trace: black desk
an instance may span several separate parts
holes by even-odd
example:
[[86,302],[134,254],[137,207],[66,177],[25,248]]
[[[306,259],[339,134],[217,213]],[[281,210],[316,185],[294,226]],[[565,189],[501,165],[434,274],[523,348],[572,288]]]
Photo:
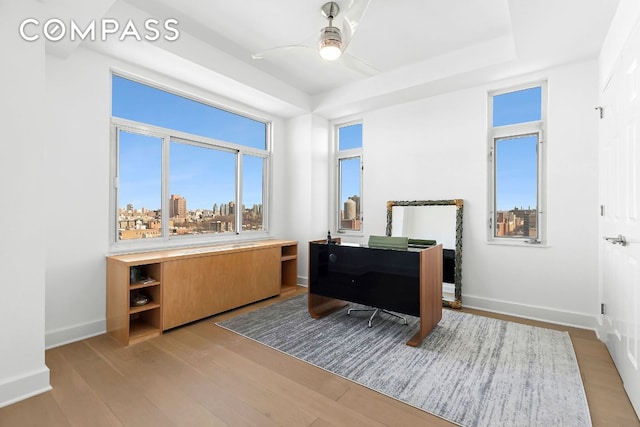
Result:
[[371,248],[364,246],[333,244],[328,245],[324,242],[309,242],[309,312],[312,317],[319,318],[346,305],[348,301],[410,315],[420,317],[420,330],[406,344],[416,346],[426,337],[442,317],[442,245],[421,249],[410,249],[406,251],[389,249]]

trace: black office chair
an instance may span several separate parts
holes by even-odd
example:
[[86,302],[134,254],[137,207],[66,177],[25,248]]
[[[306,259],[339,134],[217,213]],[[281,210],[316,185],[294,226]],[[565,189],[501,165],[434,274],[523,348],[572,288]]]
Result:
[[[379,236],[370,235],[368,246],[371,248],[377,248],[399,250],[408,250],[408,237]],[[348,316],[353,312],[373,312],[368,321],[368,327],[372,327],[373,320],[378,313],[385,313],[402,320],[406,326],[408,323],[405,317],[399,315],[388,310],[374,307],[368,308],[350,308],[346,311]]]

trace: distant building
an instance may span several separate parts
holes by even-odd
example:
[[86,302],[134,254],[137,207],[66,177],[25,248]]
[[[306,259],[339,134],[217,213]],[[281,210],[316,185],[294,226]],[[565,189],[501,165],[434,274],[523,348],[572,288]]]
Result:
[[176,218],[187,219],[187,204],[186,199],[178,195],[171,195],[169,202],[170,214],[170,218]]
[[357,216],[356,206],[356,202],[350,198],[349,198],[345,201],[344,206],[344,220],[348,220],[347,221],[355,219]]

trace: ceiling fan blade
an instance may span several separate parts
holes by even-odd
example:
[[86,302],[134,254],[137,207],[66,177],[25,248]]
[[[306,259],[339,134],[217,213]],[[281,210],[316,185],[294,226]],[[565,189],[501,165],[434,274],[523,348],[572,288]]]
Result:
[[263,59],[270,56],[275,56],[286,53],[296,50],[307,49],[311,49],[311,46],[305,45],[289,45],[287,46],[281,46],[272,48],[259,52],[252,54],[252,59]]
[[346,49],[352,39],[362,20],[370,4],[371,0],[349,0],[344,13],[343,28],[342,30],[344,39],[343,41],[344,47],[343,49]]
[[336,62],[344,66],[365,76],[369,77],[378,74],[379,70],[358,58],[352,55],[345,51],[341,56]]

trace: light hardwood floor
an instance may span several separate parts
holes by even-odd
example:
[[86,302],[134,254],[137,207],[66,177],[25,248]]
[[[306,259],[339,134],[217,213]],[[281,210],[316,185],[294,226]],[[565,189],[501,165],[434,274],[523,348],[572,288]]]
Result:
[[[161,336],[126,348],[108,336],[103,335],[46,351],[46,364],[50,368],[53,390],[0,409],[0,427],[113,426],[314,426],[448,426],[453,425],[436,417],[215,326],[214,322],[305,292],[301,287],[294,292],[169,331]],[[472,310],[462,309],[467,312],[510,320],[569,332],[577,355],[594,426],[640,426],[622,386],[620,378],[606,349],[593,332]]]

